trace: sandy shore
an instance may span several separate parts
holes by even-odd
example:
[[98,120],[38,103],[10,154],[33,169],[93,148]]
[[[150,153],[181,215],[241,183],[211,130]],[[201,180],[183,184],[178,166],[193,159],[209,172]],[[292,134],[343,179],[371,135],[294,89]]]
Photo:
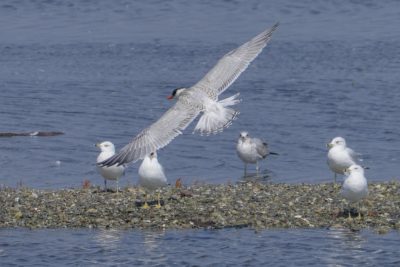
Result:
[[[378,232],[386,232],[391,229],[400,229],[400,181],[394,181],[383,183],[373,183],[369,185],[370,192],[361,209],[362,219],[357,218],[356,209],[351,209],[353,218],[348,220],[347,210],[339,194],[340,186],[331,184],[294,185],[284,184],[262,184],[254,182],[246,182],[230,185],[197,185],[179,188],[171,187],[161,190],[162,208],[156,208],[153,200],[149,209],[142,209],[143,192],[134,187],[125,188],[120,192],[104,192],[99,188],[50,190],[39,190],[27,188],[0,188],[0,227],[57,228],[74,228],[78,227],[93,228],[157,228],[174,229],[197,228],[252,227],[257,229],[272,228],[350,228],[356,230],[364,228],[373,228]],[[149,199],[156,200],[156,194],[151,194]]]

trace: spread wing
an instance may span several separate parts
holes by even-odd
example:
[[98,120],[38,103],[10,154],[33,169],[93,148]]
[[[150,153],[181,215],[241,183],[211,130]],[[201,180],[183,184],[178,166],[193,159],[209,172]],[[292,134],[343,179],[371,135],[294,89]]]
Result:
[[121,149],[118,153],[106,160],[98,164],[102,166],[111,166],[115,164],[120,165],[131,162],[136,162],[137,160],[142,159],[147,155],[167,145],[176,137],[182,133],[181,131],[185,129],[197,116],[199,114],[199,110],[193,107],[188,106],[178,100],[175,105],[170,108],[159,120],[143,130],[128,144]]
[[198,82],[192,88],[205,91],[211,98],[216,100],[219,94],[220,94],[230,86],[260,53],[267,44],[271,38],[272,34],[280,23],[276,23],[272,28],[266,30],[247,42],[223,56],[211,70]]

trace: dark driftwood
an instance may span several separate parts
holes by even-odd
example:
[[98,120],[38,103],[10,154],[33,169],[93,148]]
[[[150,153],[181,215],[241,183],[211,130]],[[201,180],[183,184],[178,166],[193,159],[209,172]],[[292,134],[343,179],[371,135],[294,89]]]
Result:
[[62,135],[64,134],[63,132],[55,131],[38,131],[34,132],[24,132],[20,133],[12,132],[0,132],[0,137],[6,137],[23,136],[40,136],[45,137]]

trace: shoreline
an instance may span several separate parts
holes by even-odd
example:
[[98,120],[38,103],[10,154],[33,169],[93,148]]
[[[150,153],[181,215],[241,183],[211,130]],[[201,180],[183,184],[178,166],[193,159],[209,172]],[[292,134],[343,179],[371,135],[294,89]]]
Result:
[[200,185],[162,188],[161,192],[162,208],[155,208],[157,193],[149,194],[150,209],[142,209],[144,194],[136,187],[123,188],[119,193],[102,191],[98,186],[85,189],[42,190],[27,188],[0,188],[0,228],[22,227],[35,229],[40,228],[104,228],[127,229],[182,229],[201,228],[208,229],[248,227],[258,229],[287,228],[348,228],[354,230],[371,228],[381,234],[393,229],[400,230],[400,181],[394,181],[369,184],[369,195],[363,202],[361,210],[362,218],[358,220],[356,210],[352,209],[352,219],[348,219],[347,207],[340,196],[340,185],[327,184],[264,184],[256,182],[241,182],[230,185]]

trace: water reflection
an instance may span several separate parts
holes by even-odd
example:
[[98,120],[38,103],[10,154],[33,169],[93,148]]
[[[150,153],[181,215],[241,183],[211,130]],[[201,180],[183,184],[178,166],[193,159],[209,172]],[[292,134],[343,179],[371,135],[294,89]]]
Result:
[[354,231],[347,229],[336,229],[328,231],[328,236],[334,240],[339,242],[334,242],[331,248],[332,253],[329,262],[335,266],[345,266],[347,262],[357,260],[365,260],[369,257],[364,248],[364,244],[368,241],[361,235],[360,231]]
[[149,232],[151,231],[144,232],[143,237],[144,240],[143,241],[144,249],[146,253],[154,253],[159,247],[165,234],[165,232],[163,229],[162,231],[154,232]]
[[272,172],[274,171],[268,169],[264,169],[260,173],[256,174],[258,173],[247,172],[246,175],[247,176],[241,176],[241,181],[248,182],[255,182],[268,183],[273,181],[276,176],[275,172]]
[[117,248],[121,241],[122,236],[122,232],[121,230],[111,229],[99,229],[96,233],[94,237],[94,240],[103,248],[107,250],[112,250]]
[[341,242],[344,247],[348,249],[361,249],[363,245],[366,241],[361,235],[359,231],[353,231],[345,229],[347,230],[338,231],[338,235],[342,242]]
[[141,246],[140,250],[143,251],[139,254],[142,256],[138,258],[140,262],[146,265],[161,265],[166,264],[168,258],[165,252],[167,250],[163,246],[163,240],[165,240],[164,236],[166,231],[147,231],[143,233],[143,242],[139,245]]

